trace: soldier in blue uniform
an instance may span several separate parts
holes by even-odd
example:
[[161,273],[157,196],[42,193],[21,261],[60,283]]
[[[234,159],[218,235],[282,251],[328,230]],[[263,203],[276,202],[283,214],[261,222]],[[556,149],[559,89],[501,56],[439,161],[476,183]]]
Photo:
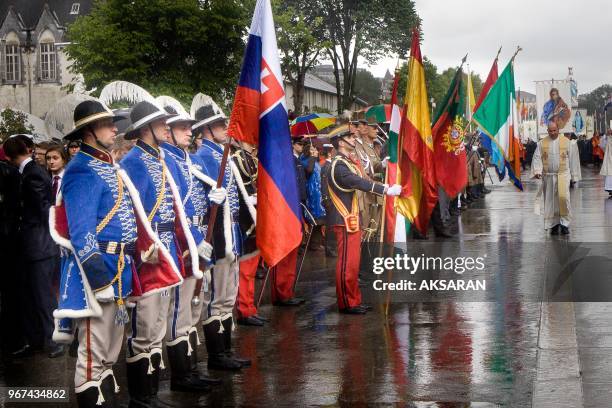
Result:
[[[170,116],[160,107],[150,102],[144,101],[135,105],[130,112],[131,124],[126,133],[125,139],[137,139],[136,144],[123,158],[121,165],[134,181],[142,200],[144,209],[165,250],[169,252],[173,261],[184,279],[201,279],[203,275],[200,269],[200,257],[206,262],[210,261],[211,246],[205,243],[198,245],[194,241],[184,209],[179,189],[175,181],[181,178],[176,162],[159,147],[170,137],[166,122]],[[184,336],[176,330],[176,326],[168,327],[168,318],[172,323],[172,300],[179,300],[168,290],[161,290],[153,295],[137,299],[132,310],[132,320],[128,333],[127,348],[128,386],[132,403],[137,406],[151,406],[156,404],[160,369],[164,368],[162,360],[162,343],[167,331],[170,330],[170,347],[170,355],[175,373],[174,389],[198,388],[201,392],[208,388],[203,382],[190,381],[191,377],[182,376],[179,367],[186,362],[181,356],[187,354],[188,342],[183,342]],[[154,248],[154,252],[161,248]]]
[[[153,274],[136,275],[135,264],[154,262],[138,253],[139,248],[145,252],[161,244],[153,232],[145,216],[136,191],[127,175],[115,164],[108,150],[113,143],[117,132],[114,122],[119,118],[99,101],[91,100],[80,103],[74,110],[74,129],[64,137],[68,140],[83,139],[81,149],[66,168],[60,194],[50,212],[51,235],[62,248],[60,289],[58,307],[54,314],[56,325],[53,337],[55,341],[68,343],[72,341],[74,329],[78,328],[79,345],[75,375],[75,390],[79,407],[115,406],[115,394],[118,390],[112,367],[116,362],[122,346],[124,326],[129,320],[126,308],[126,300],[132,293],[144,294],[180,283],[181,277],[176,270],[159,268],[151,263]],[[168,262],[170,254],[160,253],[154,263]]]
[[[176,180],[191,232],[198,247],[211,247],[205,240],[208,219],[209,201],[221,205],[227,196],[223,188],[211,187],[197,179],[193,174],[192,160],[187,151],[192,139],[191,125],[195,122],[185,111],[178,101],[167,97],[160,97],[159,102],[169,114],[173,115],[166,122],[170,129],[170,139],[160,145],[166,156],[174,160],[179,170]],[[199,312],[194,323],[192,304],[197,280],[191,278],[185,280],[182,285],[174,289],[171,299],[171,310],[168,317],[168,327],[166,333],[166,344],[171,370],[171,390],[198,391],[210,384],[220,384],[221,380],[208,378],[199,374],[197,367],[197,332],[196,325],[199,319]],[[201,268],[207,267],[205,274],[208,281],[210,273],[208,263],[200,262]],[[201,306],[196,302],[194,308],[201,312]]]
[[255,218],[254,197],[248,195],[235,163],[229,158],[225,169],[220,169],[224,149],[223,144],[228,142],[226,118],[222,111],[213,103],[202,106],[194,112],[197,122],[191,127],[195,132],[202,133],[203,142],[197,154],[204,173],[215,181],[222,170],[224,175],[222,186],[226,189],[228,198],[219,210],[213,233],[213,244],[215,264],[212,270],[210,290],[204,297],[204,336],[209,357],[208,368],[227,370],[236,370],[250,365],[252,361],[238,357],[231,352],[231,336],[233,328],[233,311],[238,291],[239,269],[239,260],[257,255],[256,249],[247,249],[245,245],[249,235],[255,230]]

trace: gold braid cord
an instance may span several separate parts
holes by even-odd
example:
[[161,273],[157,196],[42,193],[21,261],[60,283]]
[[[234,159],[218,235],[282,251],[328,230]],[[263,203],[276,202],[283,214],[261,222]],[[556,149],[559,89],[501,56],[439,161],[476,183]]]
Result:
[[156,202],[151,212],[148,216],[149,223],[153,221],[152,220],[160,205],[165,195],[166,189],[166,167],[164,161],[160,159],[160,162],[162,166],[162,174],[161,187],[159,195],[157,197]]
[[[124,187],[123,182],[118,172],[116,173],[118,190],[118,197],[113,207],[99,224],[96,228],[96,233],[100,233],[108,224],[118,210],[123,200],[124,193],[123,189]],[[124,251],[125,243],[120,243],[120,252],[117,263],[117,273],[108,286],[113,285],[116,281],[118,285],[118,297],[117,304],[121,310],[124,306],[124,301],[122,295],[122,282],[121,278],[125,265]]]
[[118,196],[116,201],[113,207],[96,228],[96,233],[100,233],[107,225],[118,210],[121,204],[123,197],[123,182],[117,171],[116,175],[118,187]]

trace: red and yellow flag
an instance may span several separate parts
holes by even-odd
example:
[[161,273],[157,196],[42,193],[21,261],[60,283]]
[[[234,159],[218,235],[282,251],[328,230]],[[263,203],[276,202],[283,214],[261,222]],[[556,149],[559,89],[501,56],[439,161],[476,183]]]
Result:
[[434,150],[427,93],[425,82],[425,74],[419,42],[419,34],[416,28],[413,33],[409,66],[408,82],[404,106],[404,113],[400,133],[400,137],[399,180],[402,187],[402,193],[396,201],[397,210],[407,218],[422,235],[426,235],[429,221],[432,211],[437,201],[437,191],[434,160]]

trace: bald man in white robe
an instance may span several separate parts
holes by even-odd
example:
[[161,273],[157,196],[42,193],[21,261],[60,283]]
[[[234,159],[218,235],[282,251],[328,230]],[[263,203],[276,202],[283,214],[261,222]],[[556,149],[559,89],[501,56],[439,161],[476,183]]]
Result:
[[569,228],[571,221],[570,186],[570,181],[578,179],[580,175],[575,173],[578,166],[574,162],[579,155],[574,150],[578,148],[565,137],[559,137],[559,131],[556,124],[551,122],[548,127],[548,136],[539,141],[532,162],[532,177],[542,180],[541,186],[536,196],[536,202],[535,209],[537,214],[544,215],[544,225],[546,230],[550,230],[552,235],[569,234]]

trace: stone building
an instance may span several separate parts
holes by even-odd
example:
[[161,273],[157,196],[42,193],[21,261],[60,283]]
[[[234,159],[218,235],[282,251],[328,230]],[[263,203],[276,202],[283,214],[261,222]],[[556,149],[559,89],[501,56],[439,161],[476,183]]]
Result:
[[[337,102],[336,87],[312,73],[306,73],[304,85],[304,96],[302,112],[324,112],[337,113]],[[293,92],[293,87],[289,81],[285,79],[285,87],[287,107],[290,110],[294,110]],[[362,109],[369,104],[360,98],[355,98],[349,110],[356,111]]]
[[31,113],[42,118],[55,101],[67,93],[66,86],[75,82],[75,77],[68,70],[70,64],[63,48],[68,44],[66,36],[67,26],[79,16],[88,13],[91,9],[93,0],[0,0],[0,110],[8,107]]

